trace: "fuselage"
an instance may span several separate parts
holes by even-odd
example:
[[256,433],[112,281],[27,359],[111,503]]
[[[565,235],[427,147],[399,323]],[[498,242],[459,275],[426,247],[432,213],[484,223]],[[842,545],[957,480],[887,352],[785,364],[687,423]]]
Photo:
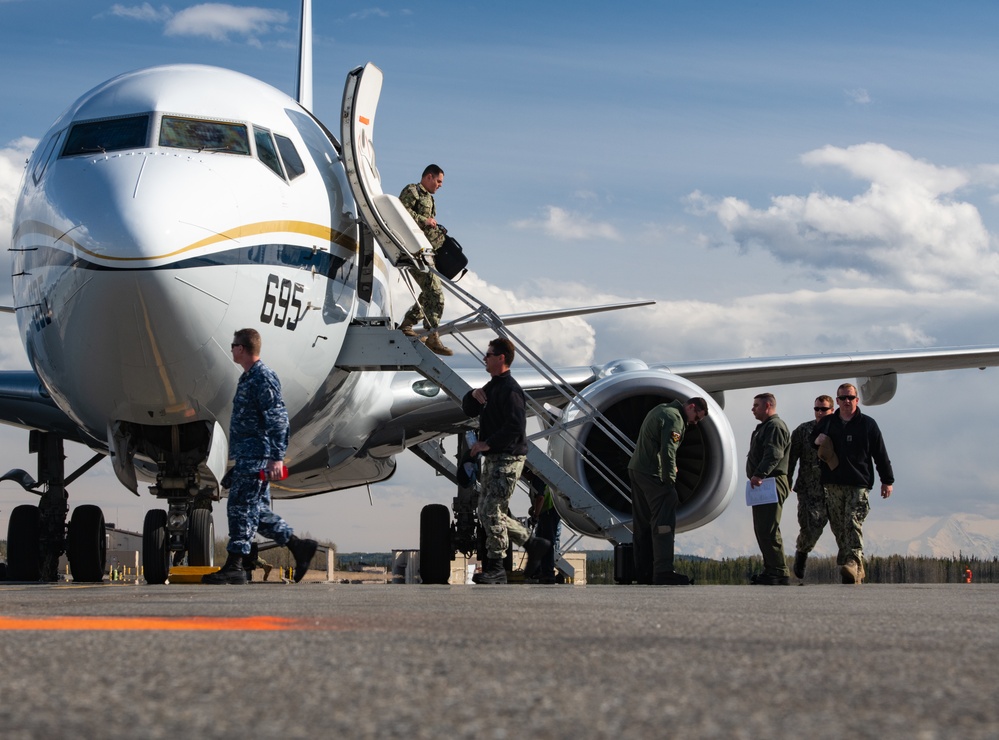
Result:
[[[358,450],[378,419],[373,412],[367,424],[338,415],[346,405],[361,402],[374,412],[391,378],[385,374],[346,374],[333,370],[348,324],[356,316],[390,316],[387,265],[375,247],[375,276],[371,301],[357,299],[358,245],[355,209],[336,144],[310,114],[289,97],[262,82],[226,69],[174,64],[123,74],[87,92],[56,121],[28,162],[14,220],[13,293],[20,332],[31,364],[57,403],[99,447],[108,446],[111,425],[126,424],[134,435],[151,428],[227,427],[239,367],[232,362],[229,346],[234,330],[253,326],[263,335],[263,359],[280,377],[294,432],[287,462],[292,466],[332,455],[337,447]],[[328,480],[316,477],[296,495],[331,488]]]

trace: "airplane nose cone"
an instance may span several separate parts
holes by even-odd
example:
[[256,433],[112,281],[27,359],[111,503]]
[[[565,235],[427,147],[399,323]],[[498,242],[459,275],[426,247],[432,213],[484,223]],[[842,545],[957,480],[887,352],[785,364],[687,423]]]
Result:
[[[162,418],[192,414],[200,402],[188,394],[192,388],[202,403],[221,389],[206,386],[206,377],[226,377],[217,372],[219,364],[231,364],[231,360],[212,338],[228,311],[237,277],[235,268],[221,269],[236,242],[219,234],[240,225],[239,206],[223,179],[206,162],[188,153],[133,152],[112,156],[61,160],[48,180],[48,202],[61,204],[61,211],[51,216],[53,231],[51,246],[66,255],[59,267],[24,279],[39,282],[38,292],[45,291],[50,325],[27,332],[33,353],[49,368],[73,368],[70,372],[44,379],[56,396],[93,397],[94,418],[101,418],[109,404],[118,409],[115,418]],[[119,388],[115,399],[101,397],[102,388]]]

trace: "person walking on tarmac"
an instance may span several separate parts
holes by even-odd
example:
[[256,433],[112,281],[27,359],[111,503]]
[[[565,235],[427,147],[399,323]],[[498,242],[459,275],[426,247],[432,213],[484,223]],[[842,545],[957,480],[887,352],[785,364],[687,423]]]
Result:
[[823,488],[817,448],[811,443],[811,435],[817,422],[834,411],[834,401],[829,395],[820,395],[813,401],[814,419],[802,423],[791,432],[788,468],[788,480],[794,480],[793,489],[797,495],[797,518],[800,532],[797,537],[793,572],[796,577],[803,580],[808,556],[818,541],[828,521],[828,516]]
[[[430,333],[426,338],[426,346],[438,355],[451,356],[454,352],[442,344],[437,329],[443,314],[444,296],[440,281],[436,273],[414,270],[409,274],[421,290],[419,298],[407,312],[399,328],[407,336],[416,337],[415,325],[422,317],[425,327]],[[425,168],[420,182],[407,185],[400,195],[400,201],[426,237],[435,251],[444,243],[446,231],[437,223],[434,195],[444,183],[444,172],[437,164],[430,164]]]
[[869,493],[873,487],[875,468],[881,483],[881,498],[888,499],[893,492],[894,474],[881,431],[873,418],[861,412],[858,405],[858,393],[854,384],[844,383],[837,388],[838,411],[827,416],[817,423],[811,437],[813,444],[819,448],[820,469],[830,524],[838,546],[837,563],[840,567],[842,584],[861,584],[865,577],[862,526],[870,510]]
[[226,562],[220,570],[202,577],[202,583],[217,585],[248,583],[243,560],[251,557],[252,541],[257,532],[288,548],[295,559],[294,581],[299,582],[307,571],[319,544],[315,540],[297,538],[288,524],[270,509],[269,479],[282,479],[286,474],[283,461],[288,444],[289,428],[288,414],[281,393],[281,386],[276,374],[260,360],[261,338],[255,329],[242,329],[234,333],[231,349],[233,361],[243,368],[234,397],[230,422],[229,451],[236,464],[223,479],[223,485],[228,488],[227,510],[229,530]]
[[528,555],[529,569],[552,548],[551,541],[530,534],[521,523],[507,514],[510,500],[524,466],[527,451],[526,426],[526,400],[523,390],[509,372],[515,353],[514,345],[507,338],[497,338],[490,341],[484,360],[491,379],[485,386],[471,390],[462,398],[462,408],[467,417],[479,416],[479,438],[468,451],[472,457],[482,454],[481,487],[477,515],[486,535],[486,553],[482,572],[472,577],[477,584],[507,584],[504,561],[510,541],[523,546]]

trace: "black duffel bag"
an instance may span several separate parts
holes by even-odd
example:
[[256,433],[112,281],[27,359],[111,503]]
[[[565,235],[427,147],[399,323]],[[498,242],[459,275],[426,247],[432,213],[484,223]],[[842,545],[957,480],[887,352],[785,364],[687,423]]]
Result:
[[460,279],[467,270],[468,259],[465,255],[461,246],[454,238],[446,234],[443,244],[435,252],[435,266],[438,271],[450,280],[454,280],[456,275]]

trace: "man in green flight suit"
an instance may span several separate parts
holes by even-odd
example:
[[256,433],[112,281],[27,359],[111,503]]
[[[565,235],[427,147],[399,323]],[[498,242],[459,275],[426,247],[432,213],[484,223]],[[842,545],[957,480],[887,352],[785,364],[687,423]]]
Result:
[[752,434],[746,465],[746,473],[753,488],[759,488],[765,478],[774,478],[777,496],[776,503],[757,504],[752,507],[755,534],[763,557],[764,572],[751,576],[751,583],[757,585],[791,585],[780,529],[782,506],[790,491],[788,472],[790,452],[790,433],[786,425],[777,414],[777,401],[772,393],[763,393],[755,396],[752,408],[753,415],[760,422]]
[[[451,356],[454,352],[442,344],[437,330],[443,313],[444,295],[440,281],[435,273],[412,270],[411,275],[421,292],[418,299],[406,314],[398,329],[408,336],[417,336],[414,326],[422,317],[425,329],[431,332],[426,339],[427,347],[441,356]],[[444,172],[437,164],[430,164],[425,168],[420,182],[407,185],[400,194],[400,201],[426,237],[435,251],[443,244],[446,232],[437,222],[434,195],[443,184]]]
[[628,466],[632,495],[633,519],[633,545],[636,579],[639,584],[680,585],[691,583],[687,577],[674,571],[674,552],[676,515],[679,499],[675,484],[677,472],[676,456],[688,425],[695,425],[709,414],[707,404],[703,397],[695,397],[684,403],[679,400],[657,406],[648,413],[640,429],[635,449]]

